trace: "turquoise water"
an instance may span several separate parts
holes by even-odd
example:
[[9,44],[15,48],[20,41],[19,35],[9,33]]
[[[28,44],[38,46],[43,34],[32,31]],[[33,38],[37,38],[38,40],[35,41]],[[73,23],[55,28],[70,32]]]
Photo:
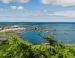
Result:
[[47,42],[47,41],[43,39],[43,38],[39,36],[39,34],[43,36],[45,36],[50,33],[51,34],[53,34],[53,39],[56,40],[62,41],[64,43],[68,43],[72,44],[75,43],[75,24],[68,24],[64,23],[62,24],[58,24],[52,23],[54,24],[39,24],[41,25],[37,24],[41,27],[44,28],[52,28],[57,29],[53,31],[49,31],[35,30],[20,30],[17,32],[21,32],[23,33],[19,36],[25,39],[26,40],[30,41],[34,43],[43,43]]
[[[40,35],[44,36],[45,34],[47,34],[45,31],[41,31],[41,30],[39,30],[37,31],[35,30],[35,31],[31,31],[31,30],[20,30],[18,32],[22,32],[22,34],[20,34],[20,37],[28,41],[33,42],[33,43],[45,43],[45,42],[48,42],[45,40]],[[40,34],[40,35],[39,35]]]

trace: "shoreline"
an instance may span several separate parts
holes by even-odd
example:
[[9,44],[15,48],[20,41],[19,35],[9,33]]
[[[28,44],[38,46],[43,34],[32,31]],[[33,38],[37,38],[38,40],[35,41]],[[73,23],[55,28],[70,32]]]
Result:
[[0,30],[0,32],[5,32],[12,31],[21,30],[25,30],[27,28],[9,28],[11,29],[6,29]]

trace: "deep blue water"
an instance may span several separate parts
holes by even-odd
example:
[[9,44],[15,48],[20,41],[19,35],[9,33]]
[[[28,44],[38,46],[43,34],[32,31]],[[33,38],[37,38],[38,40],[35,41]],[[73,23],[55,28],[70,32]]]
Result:
[[0,24],[16,24],[21,25],[19,24],[25,25],[29,24],[32,25],[30,24],[34,25],[38,25],[44,28],[53,28],[57,30],[53,31],[47,31],[37,30],[39,31],[35,30],[34,31],[30,30],[18,30],[18,32],[22,32],[23,33],[19,36],[26,40],[30,41],[34,43],[41,43],[48,42],[46,40],[42,39],[43,38],[38,35],[41,34],[43,36],[45,36],[49,33],[53,34],[53,39],[55,40],[59,40],[63,42],[64,43],[75,43],[75,22],[1,22]]
[[0,22],[0,24],[19,24],[17,25],[23,24],[21,25],[29,24],[33,24],[31,25],[36,24],[34,25],[38,24],[40,25],[43,24],[75,24],[75,22]]

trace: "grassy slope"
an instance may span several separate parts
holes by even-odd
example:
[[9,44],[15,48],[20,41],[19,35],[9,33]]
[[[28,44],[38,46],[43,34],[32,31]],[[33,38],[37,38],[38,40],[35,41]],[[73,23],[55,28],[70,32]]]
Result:
[[29,42],[25,41],[20,38],[16,36],[13,36],[6,39],[7,40],[0,41],[0,58],[75,58],[75,47],[66,46],[55,43],[52,43],[55,45],[38,44],[33,44]]

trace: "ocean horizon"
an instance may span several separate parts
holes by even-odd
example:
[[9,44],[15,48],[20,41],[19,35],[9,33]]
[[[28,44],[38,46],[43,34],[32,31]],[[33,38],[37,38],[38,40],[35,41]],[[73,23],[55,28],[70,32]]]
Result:
[[0,22],[0,24],[23,24],[21,25],[26,24],[36,24],[34,25],[39,24],[75,24],[75,22]]

